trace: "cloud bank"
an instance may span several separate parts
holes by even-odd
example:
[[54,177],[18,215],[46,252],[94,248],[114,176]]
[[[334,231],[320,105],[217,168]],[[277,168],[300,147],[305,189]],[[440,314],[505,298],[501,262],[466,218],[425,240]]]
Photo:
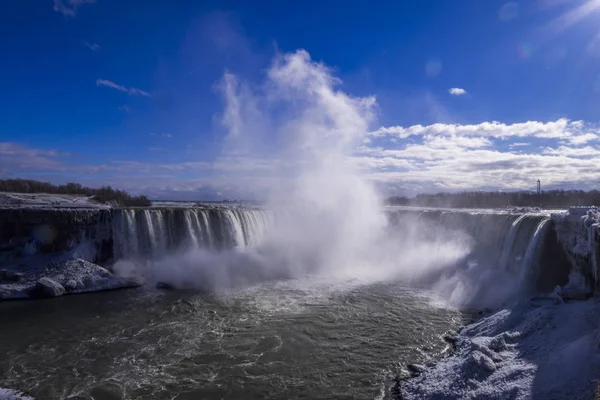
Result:
[[[0,143],[0,173],[2,177],[28,177],[56,182],[77,181],[90,185],[113,185],[137,193],[144,192],[156,198],[199,198],[218,193],[230,198],[256,198],[276,180],[283,180],[303,163],[319,163],[324,157],[332,171],[339,166],[356,168],[368,180],[374,183],[387,195],[412,195],[422,192],[470,190],[533,190],[538,178],[545,188],[563,187],[589,189],[598,187],[600,176],[597,160],[600,155],[600,128],[592,123],[561,118],[556,120],[513,122],[487,121],[463,124],[397,125],[377,127],[377,97],[353,97],[342,91],[343,83],[325,64],[311,62],[311,68],[305,68],[310,59],[308,52],[298,51],[292,59],[276,58],[274,66],[265,72],[266,84],[239,81],[234,74],[227,72],[216,85],[227,106],[214,118],[227,129],[221,137],[226,151],[216,157],[203,158],[187,150],[188,141],[179,144],[180,134],[160,133],[149,135],[169,139],[169,146],[153,159],[142,157],[133,149],[129,159],[114,158],[108,153],[102,162],[94,164],[84,163],[86,155],[68,155],[56,149],[39,149],[17,142]],[[292,98],[295,105],[308,101],[297,93],[318,93],[321,103],[304,107],[305,113],[314,113],[310,118],[271,105],[274,98]],[[295,148],[310,148],[321,157],[299,160],[282,151],[293,139]],[[148,92],[100,79],[95,83],[133,96],[151,96]],[[332,131],[344,135],[337,145],[353,147],[342,157],[330,158]],[[337,126],[330,117],[316,117],[325,107],[344,125]],[[155,139],[148,137],[149,143],[138,150],[147,153],[148,148],[157,148]],[[286,81],[288,90],[284,93],[272,83]],[[348,106],[361,112],[359,119],[347,112]],[[292,132],[301,131],[310,133],[297,140]],[[366,131],[355,141],[357,130]]]

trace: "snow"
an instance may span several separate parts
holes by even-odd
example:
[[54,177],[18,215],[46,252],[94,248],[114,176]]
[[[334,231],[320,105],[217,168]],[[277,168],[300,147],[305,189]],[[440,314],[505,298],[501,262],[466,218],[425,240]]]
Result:
[[0,193],[0,207],[13,208],[27,207],[46,208],[96,208],[107,209],[111,206],[104,204],[100,204],[94,201],[92,197],[75,195],[34,193],[35,194],[23,193]]
[[600,209],[593,207],[572,207],[565,213],[552,214],[552,220],[556,223],[558,236],[560,241],[568,246],[571,252],[580,256],[589,256],[594,251],[594,241],[591,232],[596,230],[600,230]]
[[35,400],[34,398],[26,395],[21,392],[10,389],[0,388],[0,400]]
[[29,298],[42,280],[48,279],[62,287],[62,292],[73,294],[140,286],[142,282],[138,279],[131,277],[122,277],[114,274],[102,267],[81,259],[70,260],[50,263],[44,266],[21,268],[17,271],[24,275],[18,282],[0,282],[0,299],[16,299]]
[[538,304],[531,302],[519,305],[512,309],[504,309],[465,328],[458,336],[456,353],[433,366],[418,377],[404,382],[403,390],[406,399],[592,399],[595,388],[595,380],[600,377],[600,358],[597,333],[600,327],[600,299],[594,298],[583,302],[556,303],[550,299]]

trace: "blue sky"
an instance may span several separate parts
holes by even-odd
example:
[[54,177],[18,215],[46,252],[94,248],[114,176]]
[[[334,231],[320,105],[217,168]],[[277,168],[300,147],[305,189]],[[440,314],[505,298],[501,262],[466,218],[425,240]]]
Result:
[[[252,89],[261,86],[275,57],[302,49],[309,53],[311,66],[322,62],[331,68],[329,73],[344,82],[335,89],[357,98],[376,97],[375,117],[369,119],[369,135],[351,156],[362,172],[391,194],[413,194],[425,191],[472,189],[532,189],[538,176],[549,187],[595,187],[598,183],[600,92],[600,0],[465,1],[307,1],[301,2],[233,1],[7,0],[0,18],[0,174],[4,177],[28,177],[60,183],[74,181],[94,186],[106,184],[161,198],[204,198],[246,196],[264,171],[274,167],[263,152],[247,158],[227,153],[228,127],[223,124],[225,105],[220,84],[226,71]],[[266,142],[271,140],[267,134],[259,137]],[[244,129],[263,129],[247,124]]]

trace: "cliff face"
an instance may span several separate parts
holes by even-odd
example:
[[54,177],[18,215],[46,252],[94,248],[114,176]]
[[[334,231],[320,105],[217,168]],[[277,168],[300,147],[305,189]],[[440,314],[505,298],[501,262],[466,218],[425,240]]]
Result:
[[[36,254],[67,254],[103,265],[121,258],[152,258],[174,250],[198,247],[217,250],[226,248],[251,246],[258,241],[278,216],[266,210],[233,208],[161,208],[141,209],[55,208],[27,208],[0,209],[0,266],[16,265],[21,257]],[[554,214],[550,221],[547,214],[537,212],[521,213],[483,212],[464,210],[390,210],[388,214],[391,228],[402,231],[417,223],[435,230],[444,228],[451,232],[464,232],[476,242],[475,250],[481,258],[489,261],[498,268],[516,270],[527,268],[537,275],[535,284],[538,290],[549,291],[556,285],[566,283],[570,270],[577,270],[585,277],[589,289],[600,289],[598,266],[600,258],[600,209],[587,207],[579,208],[575,207],[566,212]]]
[[0,265],[12,264],[11,260],[34,254],[69,253],[76,250],[75,257],[104,265],[121,258],[151,258],[174,250],[199,247],[217,250],[234,247],[243,247],[253,244],[260,236],[270,222],[268,212],[252,209],[208,208],[133,208],[125,209],[41,208],[9,208],[0,210]]
[[589,290],[596,290],[600,289],[600,279],[598,270],[600,257],[600,210],[596,207],[571,207],[568,212],[553,215],[553,219],[555,223],[558,240],[564,250],[573,269],[584,276]]
[[10,255],[15,257],[37,253],[43,254],[68,252],[81,243],[89,243],[93,248],[95,255],[91,261],[100,262],[107,261],[112,255],[110,225],[110,210],[94,209],[62,209],[14,208],[12,209],[0,209],[0,249],[5,256]]

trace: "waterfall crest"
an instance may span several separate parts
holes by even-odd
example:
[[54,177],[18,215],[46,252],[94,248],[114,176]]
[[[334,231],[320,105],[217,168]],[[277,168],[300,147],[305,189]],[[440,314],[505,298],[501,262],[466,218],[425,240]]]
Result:
[[188,208],[172,209],[126,209],[114,210],[111,220],[114,244],[114,259],[142,257],[149,258],[160,256],[168,252],[178,250],[199,249],[220,250],[233,247],[243,248],[257,244],[266,232],[270,219],[267,212],[263,210],[243,209],[204,209]]

